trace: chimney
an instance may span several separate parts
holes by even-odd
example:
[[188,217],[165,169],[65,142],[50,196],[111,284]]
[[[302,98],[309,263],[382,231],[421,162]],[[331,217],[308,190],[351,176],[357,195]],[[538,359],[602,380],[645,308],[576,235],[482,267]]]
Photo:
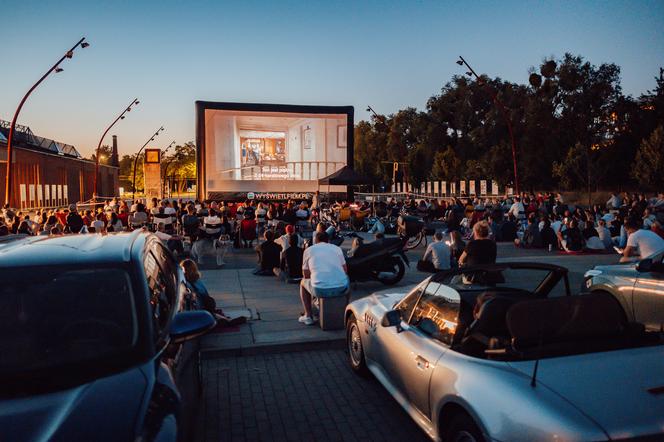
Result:
[[112,137],[112,152],[110,161],[110,165],[115,167],[119,167],[119,158],[118,154],[117,137],[118,136],[114,135]]

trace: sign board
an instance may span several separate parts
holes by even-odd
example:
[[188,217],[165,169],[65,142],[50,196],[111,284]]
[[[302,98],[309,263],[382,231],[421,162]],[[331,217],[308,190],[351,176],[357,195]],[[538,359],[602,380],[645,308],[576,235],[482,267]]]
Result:
[[497,182],[494,180],[492,180],[492,195],[497,195],[499,194],[499,190]]
[[469,183],[469,194],[471,195],[475,195],[475,180],[471,180]]
[[456,182],[451,182],[450,185],[450,194],[452,195],[456,195]]
[[465,192],[466,194],[466,182],[464,181],[460,181],[459,186],[459,191],[462,196]]
[[161,150],[159,149],[146,149],[145,152],[145,163],[156,164],[160,163],[161,157]]
[[145,154],[143,167],[144,175],[144,192],[146,199],[157,198],[162,198],[161,166],[160,162],[161,158],[161,149],[146,149]]
[[482,196],[487,195],[487,181],[485,180],[481,180],[480,183],[480,193]]
[[437,181],[436,181],[432,184],[434,184],[434,193],[435,195],[439,195],[440,193],[440,183]]

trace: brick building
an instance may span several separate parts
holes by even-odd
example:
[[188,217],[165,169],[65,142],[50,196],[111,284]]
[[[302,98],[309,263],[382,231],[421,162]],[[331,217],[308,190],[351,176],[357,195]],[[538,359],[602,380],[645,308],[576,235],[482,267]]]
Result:
[[[45,207],[60,207],[68,204],[91,199],[93,193],[95,165],[94,161],[84,159],[73,146],[34,135],[29,127],[17,125],[14,137],[13,150],[13,179],[10,206],[22,209]],[[113,154],[110,165],[99,165],[98,194],[102,196],[117,196],[119,189],[119,169],[117,151],[117,138],[113,136]],[[10,123],[0,120],[0,193],[4,198],[7,152],[7,139]]]

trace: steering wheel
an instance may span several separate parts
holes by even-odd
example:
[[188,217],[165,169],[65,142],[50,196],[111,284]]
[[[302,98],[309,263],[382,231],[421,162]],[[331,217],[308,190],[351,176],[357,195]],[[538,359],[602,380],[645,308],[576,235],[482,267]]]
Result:
[[[57,336],[58,340],[64,340],[68,341],[77,339],[70,339],[78,337],[85,338],[90,334],[85,332],[88,331],[93,330],[96,332],[92,335],[102,337],[104,342],[113,343],[115,340],[123,335],[123,329],[115,322],[108,320],[96,318],[88,318],[71,322],[61,329]],[[95,331],[97,330],[104,330],[100,333]]]

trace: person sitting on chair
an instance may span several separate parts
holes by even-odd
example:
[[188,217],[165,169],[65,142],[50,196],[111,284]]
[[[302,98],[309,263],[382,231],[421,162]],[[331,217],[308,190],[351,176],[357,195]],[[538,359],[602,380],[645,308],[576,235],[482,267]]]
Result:
[[168,247],[168,249],[175,253],[184,254],[184,248],[182,238],[176,235],[167,234],[165,230],[165,225],[162,221],[157,224],[157,229],[154,234]]
[[267,230],[264,234],[265,241],[257,246],[256,247],[258,258],[259,268],[254,273],[255,275],[268,276],[272,276],[274,273],[274,268],[280,267],[280,255],[282,247],[274,242],[274,235],[271,230]]
[[280,266],[274,270],[275,275],[284,281],[302,279],[302,271],[303,249],[298,244],[298,240],[299,236],[296,233],[288,237],[290,243],[288,248],[287,248],[281,252]]
[[241,239],[245,248],[250,248],[253,246],[253,242],[256,238],[256,220],[249,214],[245,213],[244,218],[241,222],[239,231]]
[[185,235],[190,237],[192,244],[196,241],[200,232],[199,228],[201,223],[200,219],[196,215],[196,211],[194,205],[189,205],[187,208],[187,213],[183,215],[181,221],[183,229]]
[[342,250],[338,247],[328,243],[328,235],[324,232],[317,232],[314,237],[316,244],[306,249],[303,256],[303,277],[300,287],[300,295],[305,314],[299,317],[299,322],[310,326],[315,323],[312,311],[312,296],[333,296],[347,293],[349,287],[348,270]]

